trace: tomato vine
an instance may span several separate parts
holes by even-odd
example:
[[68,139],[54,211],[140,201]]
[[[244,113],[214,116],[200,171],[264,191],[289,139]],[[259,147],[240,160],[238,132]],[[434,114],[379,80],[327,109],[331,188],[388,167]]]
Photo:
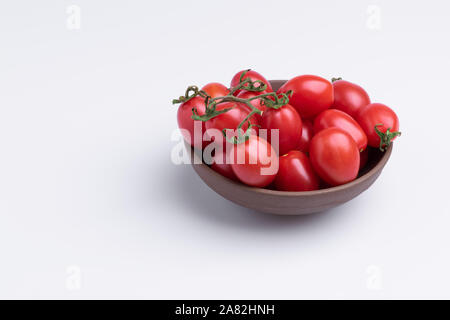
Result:
[[[217,110],[217,105],[228,102],[242,103],[249,107],[251,111],[240,123],[237,128],[238,134],[230,139],[226,136],[226,131],[233,128],[224,129],[222,132],[227,141],[237,144],[247,141],[250,136],[251,130],[254,126],[259,126],[250,123],[249,120],[254,114],[262,115],[262,111],[256,107],[252,105],[251,101],[260,99],[260,104],[268,108],[278,109],[289,103],[289,98],[292,94],[292,90],[285,93],[277,94],[275,92],[263,93],[267,88],[267,84],[260,80],[253,81],[249,78],[244,79],[246,73],[251,70],[249,69],[241,73],[239,84],[231,88],[229,92],[226,96],[221,96],[212,98],[204,90],[199,90],[197,86],[189,86],[186,90],[185,95],[172,100],[173,105],[186,102],[195,97],[199,96],[205,99],[205,113],[201,115],[198,113],[197,108],[192,108],[192,120],[207,121],[234,108],[234,107]],[[241,89],[253,92],[260,92],[261,94],[247,99],[239,98],[233,94]],[[241,130],[245,123],[248,123],[248,128],[243,134]]]

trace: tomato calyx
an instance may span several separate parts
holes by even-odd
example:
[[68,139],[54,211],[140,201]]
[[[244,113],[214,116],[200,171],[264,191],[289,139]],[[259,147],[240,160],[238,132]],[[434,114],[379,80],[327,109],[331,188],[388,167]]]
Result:
[[334,81],[344,80],[340,77],[333,77],[331,80],[332,83],[336,82]]
[[[288,104],[289,103],[289,99],[292,95],[294,91],[290,90],[285,93],[282,93],[277,96],[275,94],[276,99],[264,99],[264,96],[261,103],[265,106],[269,108],[276,109],[278,109]],[[261,97],[262,96],[259,96],[255,97],[250,99],[256,99]],[[269,96],[273,97],[273,95],[269,94]]]
[[401,131],[395,131],[391,132],[391,127],[387,128],[386,132],[382,132],[377,128],[384,125],[380,123],[381,124],[376,124],[374,128],[376,133],[380,138],[380,144],[379,148],[383,153],[391,143],[394,138],[401,135]]

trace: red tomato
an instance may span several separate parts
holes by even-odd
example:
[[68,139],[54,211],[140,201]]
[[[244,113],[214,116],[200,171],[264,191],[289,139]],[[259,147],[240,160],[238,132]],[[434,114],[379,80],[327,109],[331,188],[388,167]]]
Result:
[[215,97],[225,96],[229,93],[229,89],[220,83],[212,82],[213,83],[209,83],[202,88],[201,90],[205,91],[211,98],[217,98]]
[[[395,112],[384,104],[376,103],[372,103],[362,108],[359,112],[356,119],[366,134],[368,139],[368,146],[377,147],[381,149],[390,145],[391,141],[395,139],[396,136],[400,135],[399,128],[399,120]],[[375,129],[376,125],[378,129]]]
[[[199,115],[204,114],[205,110],[205,103],[203,98],[199,97],[195,97],[183,103],[178,107],[177,117],[178,125],[180,129],[185,129],[181,131],[185,140],[193,146],[199,148],[200,141],[202,141],[201,148],[205,147],[210,143],[207,141],[203,141],[202,136],[205,131],[205,122],[199,121],[195,121],[191,118],[192,116],[192,109],[196,108]],[[194,134],[194,122],[197,122],[200,128],[201,128],[201,132],[198,132],[198,138]],[[198,143],[194,142],[194,138],[198,139]],[[183,131],[187,129],[187,132]]]
[[[216,110],[218,111],[229,108],[233,108],[232,109],[213,118],[205,122],[205,127],[207,132],[212,129],[216,129],[221,132],[226,129],[236,130],[239,124],[247,117],[251,110],[244,104],[231,102],[226,102],[224,103],[218,104]],[[258,125],[260,124],[254,114],[249,120],[252,124]],[[243,131],[247,130],[248,126],[248,123],[245,123],[242,128]],[[226,143],[225,137],[223,138],[225,149]],[[226,137],[230,138],[234,135],[232,134]],[[255,127],[256,132],[258,127]],[[216,140],[213,137],[212,140]]]
[[227,157],[227,153],[223,151],[217,151],[217,149],[216,148],[214,156],[212,157],[211,168],[215,171],[224,176],[232,180],[236,181],[238,180],[232,169],[231,164],[229,153]]
[[341,129],[334,127],[323,130],[316,134],[311,141],[310,148],[310,160],[317,174],[327,183],[333,186],[344,184],[353,180],[357,177],[360,164],[360,153],[356,144],[352,137],[347,133]]
[[[255,71],[251,70],[249,70],[245,75],[242,80],[249,78],[253,81],[259,80],[265,83],[267,86],[266,92],[273,92],[273,90],[270,84],[262,75]],[[242,73],[247,70],[243,70],[234,75],[231,81],[231,85],[229,86],[233,87],[237,86],[240,82],[240,77]],[[237,90],[234,94],[236,97],[241,91],[241,90]]]
[[360,152],[360,166],[359,170],[362,170],[364,168],[368,161],[369,155],[369,148],[366,148],[364,151]]
[[279,167],[278,158],[275,151],[267,141],[260,137],[253,135],[245,142],[235,145],[234,144],[231,155],[234,160],[231,166],[233,171],[240,181],[248,185],[256,187],[264,187],[269,185],[275,178]]
[[314,121],[314,132],[317,133],[327,128],[334,127],[340,128],[350,134],[355,141],[360,151],[363,151],[367,146],[367,137],[365,133],[357,122],[349,115],[339,110],[333,109],[329,109],[324,111],[317,116]]
[[303,152],[308,153],[309,151],[310,140],[311,140],[314,134],[313,123],[309,120],[305,120],[303,121],[302,122],[302,135],[298,145],[298,149]]
[[328,80],[314,75],[301,75],[303,76],[298,76],[286,82],[276,93],[285,93],[291,89],[293,93],[290,98],[289,102],[298,112],[303,119],[311,118],[323,111],[331,107],[334,99],[333,96],[333,86]]
[[271,129],[278,129],[279,135],[278,145],[279,155],[282,155],[296,148],[299,144],[302,133],[302,121],[296,110],[288,104],[278,109],[269,109],[263,113],[261,123],[261,129],[267,129],[267,137],[272,146],[276,148],[276,143],[272,139]]
[[356,117],[358,111],[370,103],[370,99],[367,93],[363,88],[356,84],[343,80],[337,80],[332,83],[334,91],[334,100],[333,107],[342,111],[348,114],[353,117]]
[[[237,96],[239,98],[243,99],[247,99],[255,97],[262,94],[262,92],[241,91]],[[251,100],[251,104],[258,109],[264,112],[265,110],[266,112],[267,108],[266,106],[261,104],[261,100],[259,99],[253,99],[255,100]],[[261,121],[261,115],[257,114],[256,115],[256,119],[257,117],[258,121]]]
[[308,191],[317,190],[319,187],[319,179],[314,171],[308,158],[303,152],[297,150],[293,150],[279,158],[279,170],[275,179],[275,186],[277,190],[284,191]]

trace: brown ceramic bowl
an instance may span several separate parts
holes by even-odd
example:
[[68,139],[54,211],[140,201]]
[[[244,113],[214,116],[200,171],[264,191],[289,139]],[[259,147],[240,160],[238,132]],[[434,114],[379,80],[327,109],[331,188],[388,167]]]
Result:
[[[213,190],[225,198],[239,205],[259,211],[273,214],[284,215],[300,215],[320,212],[335,207],[352,199],[370,187],[381,173],[392,152],[392,144],[384,153],[376,149],[370,149],[368,163],[359,175],[357,179],[344,185],[314,191],[298,192],[289,192],[251,187],[231,180],[219,174],[203,163],[199,164],[201,157],[197,152],[191,152],[191,162],[194,169],[203,181]],[[285,81],[278,80],[270,81],[275,92]],[[187,143],[186,148],[191,148]]]

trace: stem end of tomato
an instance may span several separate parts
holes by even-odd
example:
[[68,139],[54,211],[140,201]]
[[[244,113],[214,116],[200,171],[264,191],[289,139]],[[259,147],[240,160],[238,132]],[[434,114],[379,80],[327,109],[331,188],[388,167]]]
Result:
[[389,147],[393,139],[398,136],[401,136],[401,132],[397,131],[390,132],[391,128],[387,128],[386,132],[381,132],[378,128],[379,126],[383,126],[383,124],[376,124],[374,128],[377,134],[380,138],[380,142],[379,149],[383,152]]

